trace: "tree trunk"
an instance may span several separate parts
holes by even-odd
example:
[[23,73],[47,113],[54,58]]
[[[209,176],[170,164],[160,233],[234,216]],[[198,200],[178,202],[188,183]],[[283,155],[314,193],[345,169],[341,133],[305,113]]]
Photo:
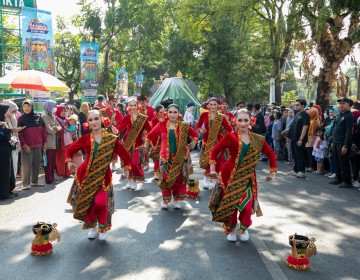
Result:
[[330,99],[331,88],[329,83],[326,78],[326,69],[322,68],[321,68],[319,76],[317,78],[317,91],[316,104],[320,106],[324,113],[325,109],[329,107],[330,101],[329,103]]
[[282,95],[281,88],[281,68],[280,63],[281,65],[280,59],[277,57],[276,56],[273,60],[274,64],[274,70],[275,88],[275,101],[277,105],[281,105],[281,93]]
[[[317,51],[323,60],[323,65],[317,78],[317,84],[318,82],[316,103],[321,106],[323,112],[329,105],[330,95],[334,81],[338,80],[338,72],[340,65],[348,54],[351,52],[353,45],[351,38],[348,37],[344,38],[340,38],[340,33],[344,28],[344,21],[346,14],[338,15],[332,18],[329,24],[325,25],[322,33],[319,39],[313,38],[316,39],[317,45]],[[350,35],[355,25],[357,27],[358,20],[358,16],[351,16],[348,31]],[[317,33],[312,33],[314,37]]]
[[74,99],[74,92],[71,90],[68,94],[69,98],[69,102],[72,103],[73,103]]

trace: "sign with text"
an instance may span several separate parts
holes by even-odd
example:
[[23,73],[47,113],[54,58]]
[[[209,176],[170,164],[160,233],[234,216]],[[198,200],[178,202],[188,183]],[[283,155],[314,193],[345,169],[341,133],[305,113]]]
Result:
[[22,34],[23,56],[23,70],[36,70],[48,73],[55,76],[54,42],[52,24],[52,17],[50,12],[40,10],[32,8],[22,7]]
[[51,95],[51,92],[49,91],[31,91],[31,95],[33,99],[34,105],[34,111],[37,113],[42,113],[44,110],[44,105],[46,101],[50,99]]
[[128,96],[128,73],[125,68],[120,68],[116,70],[116,88],[117,94],[121,97],[126,99]]
[[142,94],[142,90],[144,78],[144,74],[136,74],[135,77],[135,94],[136,96],[140,96]]
[[36,1],[34,0],[0,0],[0,9],[3,8],[18,8],[27,7],[36,8]]
[[83,90],[87,98],[92,98],[97,95],[98,85],[98,55],[99,43],[95,42],[80,42],[80,49],[81,71],[80,82]]

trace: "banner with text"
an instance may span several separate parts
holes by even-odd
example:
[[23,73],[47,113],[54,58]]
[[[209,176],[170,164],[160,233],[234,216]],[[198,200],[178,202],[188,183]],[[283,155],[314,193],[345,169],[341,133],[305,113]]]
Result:
[[97,96],[98,84],[98,59],[99,43],[93,42],[81,42],[80,47],[81,71],[80,81],[84,94],[85,100],[91,103],[94,103]]
[[51,95],[50,91],[30,91],[31,95],[33,99],[34,105],[34,110],[36,113],[40,113],[44,112],[44,105],[46,101],[50,99]]
[[0,8],[4,8],[17,9],[24,7],[29,7],[34,8],[36,7],[36,3],[35,0],[0,0]]
[[23,56],[23,70],[36,70],[48,73],[55,76],[54,44],[52,25],[52,19],[51,12],[44,11],[32,8],[24,7],[22,9],[22,34]]
[[136,74],[135,77],[135,94],[136,96],[140,96],[142,94],[142,90],[144,78],[144,75],[142,74]]
[[121,97],[125,99],[128,97],[128,73],[125,68],[118,68],[116,72],[116,84],[117,94]]

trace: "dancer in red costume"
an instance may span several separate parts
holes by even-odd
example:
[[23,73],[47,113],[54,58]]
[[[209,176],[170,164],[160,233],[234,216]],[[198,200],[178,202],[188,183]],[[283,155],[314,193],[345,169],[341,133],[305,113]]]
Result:
[[137,182],[144,181],[145,178],[144,173],[142,166],[144,156],[143,152],[143,147],[145,136],[146,135],[142,135],[147,131],[148,133],[151,129],[147,116],[140,113],[141,107],[136,99],[132,99],[128,104],[129,114],[125,116],[119,128],[119,131],[126,129],[126,132],[123,139],[123,144],[126,150],[130,153],[131,159],[131,170],[129,176],[129,180],[127,186],[128,189],[135,190],[137,189]]
[[[123,119],[123,117],[121,113],[116,107],[117,99],[115,95],[109,95],[108,97],[107,106],[105,109],[101,109],[102,114],[104,117],[108,117],[110,122],[106,124],[106,128],[108,132],[112,133],[118,136],[121,132],[119,129]],[[116,155],[114,155],[114,157],[112,161],[112,166],[111,168],[113,172],[117,170],[116,165],[116,164],[118,160]]]
[[[126,174],[130,168],[130,157],[128,153],[118,140],[116,136],[103,130],[101,124],[101,116],[99,111],[93,110],[88,113],[88,122],[92,132],[83,136],[78,140],[69,146],[66,151],[66,161],[70,170],[76,169],[73,159],[74,154],[83,149],[86,154],[86,160],[77,168],[74,181],[67,201],[73,206],[74,218],[83,221],[83,229],[89,229],[88,238],[93,239],[99,235],[99,240],[105,240],[111,227],[111,218],[114,211],[114,194],[112,182],[112,173],[109,167],[114,153],[117,154],[123,161],[123,166]],[[98,229],[95,228],[98,223]]]
[[[230,155],[230,159],[225,163],[220,166],[221,170],[218,177],[219,182],[219,186],[222,190],[221,195],[221,202],[216,207],[211,209],[213,216],[213,221],[222,222],[228,241],[236,241],[237,239],[235,228],[238,220],[239,219],[240,225],[239,233],[240,235],[240,240],[245,241],[249,239],[248,227],[252,224],[251,216],[253,212],[260,211],[258,200],[258,192],[255,169],[259,159],[260,152],[264,153],[269,158],[270,168],[270,175],[266,177],[266,180],[274,180],[277,169],[275,154],[266,142],[264,137],[251,132],[249,130],[251,119],[250,113],[247,110],[243,109],[238,111],[236,119],[237,132],[233,132],[226,135],[213,147],[210,157],[210,174],[216,174],[219,167],[216,163],[217,156],[225,149],[229,149]],[[238,217],[238,212],[240,212],[239,218]]]
[[[151,150],[149,157],[150,158],[153,160],[154,164],[154,171],[155,179],[157,180],[159,179],[160,163],[160,143],[157,143]],[[164,106],[160,105],[157,105],[155,108],[155,112],[156,116],[152,119],[151,123],[152,129],[160,122],[165,120],[164,117]]]
[[[154,146],[160,141],[161,145],[160,156],[160,175],[158,185],[162,190],[163,200],[161,204],[161,209],[167,209],[173,197],[174,203],[173,205],[175,209],[181,208],[179,201],[186,200],[186,181],[188,177],[188,166],[186,165],[189,152],[196,145],[198,138],[197,132],[192,128],[190,127],[188,123],[179,121],[180,116],[179,112],[179,108],[175,103],[168,106],[167,115],[168,119],[159,123],[147,136],[148,141],[145,144],[145,149],[149,148],[149,141]],[[187,144],[188,136],[192,139],[191,143]]]
[[138,102],[141,107],[141,110],[139,110],[139,113],[141,113],[147,116],[148,118],[148,120],[150,123],[155,116],[155,110],[152,106],[148,104],[146,96],[142,95],[141,95],[137,97]]
[[233,114],[229,111],[228,110],[229,107],[228,100],[225,98],[224,97],[221,101],[221,112],[225,117],[231,126],[236,126],[235,122],[235,118]]
[[[152,127],[151,121],[152,123],[152,120],[156,115],[154,108],[150,105],[148,104],[148,100],[146,96],[142,95],[141,95],[137,97],[138,102],[140,106],[141,110],[139,110],[139,113],[141,113],[147,116],[148,118],[149,123]],[[149,159],[148,155],[145,155],[144,157],[142,166],[144,171],[147,171],[149,168]]]
[[[232,129],[224,115],[218,112],[219,106],[219,102],[217,98],[211,98],[209,102],[208,107],[209,111],[205,112],[201,114],[198,122],[196,128],[203,134],[202,143],[203,143],[200,154],[200,167],[207,170],[204,173],[204,188],[208,189],[212,187],[216,184],[216,180],[209,172],[209,160],[210,152],[213,147],[223,136],[221,133],[222,129],[227,132],[232,132]],[[223,152],[217,159],[218,163],[217,173],[221,170],[219,168],[224,160]]]
[[106,109],[107,117],[110,119],[111,125],[115,127],[118,131],[118,133],[122,132],[119,130],[121,124],[123,120],[123,117],[121,113],[116,107],[117,98],[113,95],[109,95]]

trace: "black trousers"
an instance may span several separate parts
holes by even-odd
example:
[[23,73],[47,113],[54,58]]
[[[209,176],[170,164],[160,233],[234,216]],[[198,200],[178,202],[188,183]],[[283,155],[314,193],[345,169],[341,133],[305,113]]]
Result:
[[352,180],[351,179],[350,155],[350,146],[346,155],[341,155],[341,150],[343,146],[343,144],[334,143],[334,151],[335,171],[336,175],[339,180],[339,181],[343,181],[348,184],[351,184]]
[[360,155],[358,154],[354,154],[350,159],[352,168],[353,176],[353,180],[357,181],[359,179],[360,165]]
[[305,146],[305,142],[302,146],[298,147],[296,143],[296,142],[291,140],[291,149],[292,155],[294,159],[294,165],[293,170],[296,172],[301,172],[305,173],[305,157],[307,152]]

